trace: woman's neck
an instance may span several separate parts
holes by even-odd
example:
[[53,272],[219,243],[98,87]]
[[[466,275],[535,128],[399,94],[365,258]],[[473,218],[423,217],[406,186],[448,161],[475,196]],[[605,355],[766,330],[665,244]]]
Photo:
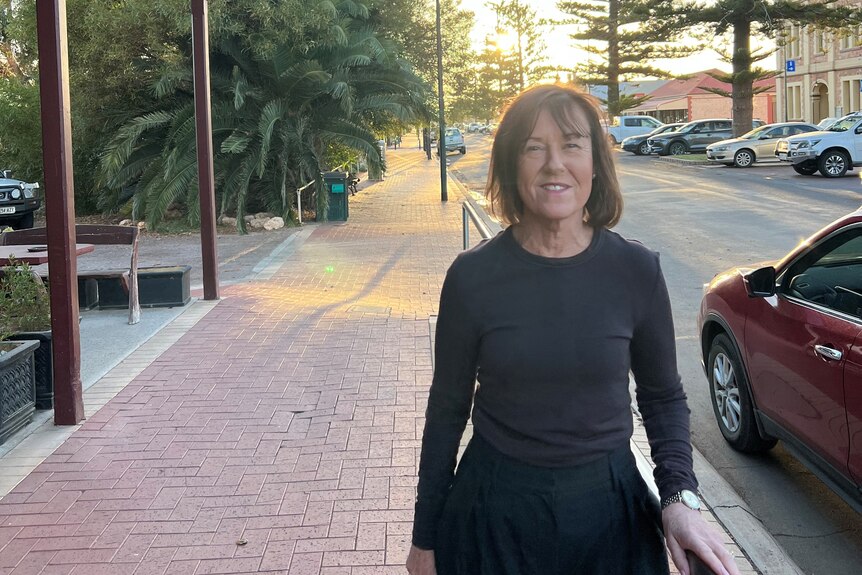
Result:
[[513,225],[512,231],[515,239],[525,250],[535,255],[552,258],[572,257],[586,250],[592,241],[594,229],[582,221],[571,225],[562,225],[556,221],[550,225],[534,223],[527,220]]

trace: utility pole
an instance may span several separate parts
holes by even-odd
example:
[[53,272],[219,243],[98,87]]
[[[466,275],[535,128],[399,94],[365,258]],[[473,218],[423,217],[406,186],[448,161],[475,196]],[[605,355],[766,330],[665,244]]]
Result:
[[443,89],[442,37],[441,26],[441,9],[440,0],[436,0],[436,32],[437,54],[438,96],[439,133],[438,144],[440,165],[441,191],[441,201],[444,202],[448,201],[445,139],[444,98]]

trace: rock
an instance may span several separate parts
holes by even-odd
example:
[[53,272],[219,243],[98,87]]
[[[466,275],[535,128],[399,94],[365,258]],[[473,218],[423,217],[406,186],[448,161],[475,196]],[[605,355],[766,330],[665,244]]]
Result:
[[147,224],[145,221],[141,221],[137,223],[137,227],[141,230],[146,230],[147,228]]
[[118,225],[125,226],[129,226],[133,225],[133,221],[130,219],[124,219],[120,221]]
[[237,219],[232,217],[224,216],[219,220],[222,225],[235,227],[237,223]]
[[254,229],[263,229],[265,224],[267,220],[254,218],[256,219],[252,219],[249,223],[249,226]]
[[245,215],[243,218],[246,223],[249,223],[256,218],[252,215]]
[[255,220],[256,219],[261,219],[265,220],[274,217],[274,214],[267,212],[261,212],[254,215]]
[[265,230],[270,231],[283,228],[285,225],[283,218],[279,217],[273,217],[265,221],[264,226],[263,226]]

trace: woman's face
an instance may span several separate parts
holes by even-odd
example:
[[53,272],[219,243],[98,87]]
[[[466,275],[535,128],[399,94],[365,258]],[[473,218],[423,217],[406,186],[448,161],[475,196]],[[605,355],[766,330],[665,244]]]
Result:
[[548,224],[558,224],[570,221],[583,222],[584,208],[591,194],[593,166],[589,123],[585,114],[579,107],[573,105],[570,115],[575,125],[579,127],[578,133],[565,133],[547,110],[541,111],[531,134],[520,152],[518,163],[518,192],[525,208],[522,220]]

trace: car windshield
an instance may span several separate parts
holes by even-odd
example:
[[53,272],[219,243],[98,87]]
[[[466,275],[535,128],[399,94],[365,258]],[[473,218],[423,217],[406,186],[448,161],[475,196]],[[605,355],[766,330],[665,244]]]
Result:
[[680,126],[668,125],[664,125],[657,128],[650,133],[650,135],[656,135],[673,131],[676,131]]
[[844,132],[854,127],[860,120],[860,116],[848,116],[837,121],[833,124],[827,129],[828,131],[839,132]]
[[772,128],[769,126],[761,126],[750,131],[740,136],[740,138],[750,140],[758,139],[762,134]]
[[687,133],[691,131],[695,128],[701,125],[700,123],[696,122],[692,122],[687,124],[686,124],[678,128],[676,131],[680,133]]
[[460,132],[456,129],[447,129],[445,133],[447,137],[448,136],[455,136],[460,135]]

